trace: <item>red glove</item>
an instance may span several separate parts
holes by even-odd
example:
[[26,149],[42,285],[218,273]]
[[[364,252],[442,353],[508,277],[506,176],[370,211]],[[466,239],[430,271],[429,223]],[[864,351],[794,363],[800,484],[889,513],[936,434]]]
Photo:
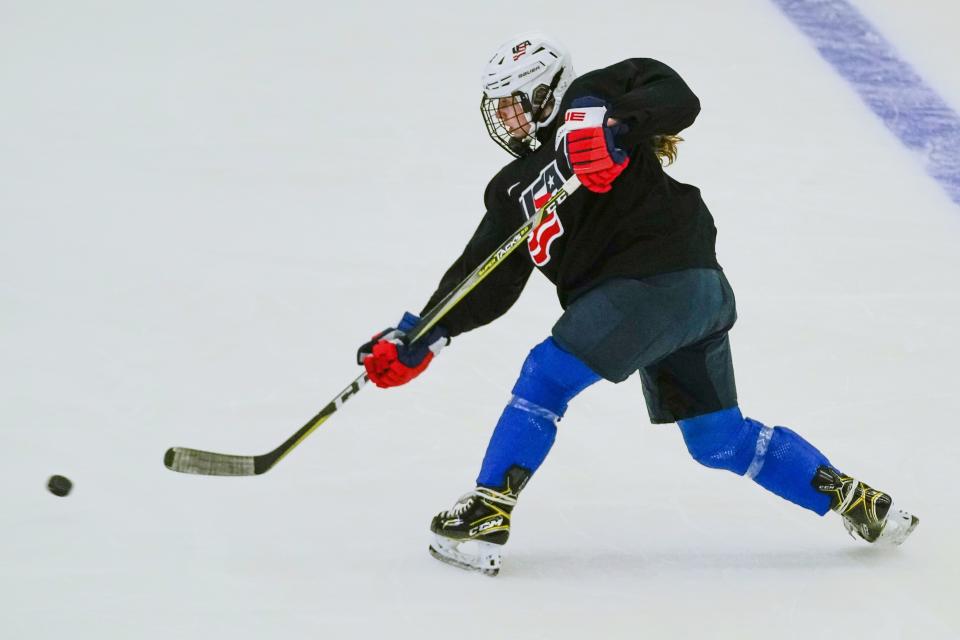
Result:
[[615,147],[614,136],[627,130],[624,124],[609,126],[607,122],[608,105],[602,100],[592,97],[582,97],[574,100],[567,111],[561,132],[565,137],[568,157],[573,170],[585,187],[596,193],[607,193],[612,187],[612,183],[629,165],[630,158],[622,149]]
[[358,349],[358,363],[363,364],[371,381],[377,386],[383,388],[399,386],[408,382],[424,371],[433,359],[450,341],[442,327],[435,327],[415,343],[408,345],[403,339],[408,331],[414,328],[420,319],[415,315],[408,312],[404,316],[397,328],[389,328],[379,333]]

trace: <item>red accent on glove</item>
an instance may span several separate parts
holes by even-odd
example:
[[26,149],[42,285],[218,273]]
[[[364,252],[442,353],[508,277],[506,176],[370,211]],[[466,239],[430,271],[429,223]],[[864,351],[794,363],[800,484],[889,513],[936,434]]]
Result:
[[366,357],[363,362],[371,381],[380,388],[388,388],[403,385],[422,373],[433,359],[434,354],[430,351],[416,367],[409,367],[398,360],[397,344],[387,341],[379,341],[372,348],[372,355]]
[[629,164],[630,159],[627,155],[621,164],[615,163],[608,150],[603,127],[592,127],[570,131],[566,136],[568,154],[571,166],[583,185],[591,191],[598,193],[604,193],[610,191],[613,182],[626,168]]

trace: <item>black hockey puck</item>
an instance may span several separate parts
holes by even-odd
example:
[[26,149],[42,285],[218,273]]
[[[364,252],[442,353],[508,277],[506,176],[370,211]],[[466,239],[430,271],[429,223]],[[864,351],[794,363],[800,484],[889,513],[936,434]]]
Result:
[[63,497],[68,495],[72,488],[72,482],[66,477],[58,475],[54,475],[49,478],[47,486],[50,492],[57,496]]

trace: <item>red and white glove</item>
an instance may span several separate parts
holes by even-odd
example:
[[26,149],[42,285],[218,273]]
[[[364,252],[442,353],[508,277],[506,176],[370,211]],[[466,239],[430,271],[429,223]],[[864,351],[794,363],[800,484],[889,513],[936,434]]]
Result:
[[567,153],[572,169],[586,188],[597,193],[607,193],[612,187],[612,183],[628,166],[630,159],[626,152],[617,147],[614,140],[615,136],[626,131],[626,125],[620,124],[609,125],[607,114],[610,108],[605,101],[594,97],[583,97],[574,99],[565,115],[565,121],[558,133],[564,137]]
[[443,327],[436,326],[414,343],[408,345],[404,339],[407,332],[413,329],[420,320],[419,316],[406,312],[396,328],[391,327],[379,333],[358,349],[357,361],[366,368],[369,378],[377,387],[386,388],[403,385],[413,379],[425,370],[432,360],[450,341]]

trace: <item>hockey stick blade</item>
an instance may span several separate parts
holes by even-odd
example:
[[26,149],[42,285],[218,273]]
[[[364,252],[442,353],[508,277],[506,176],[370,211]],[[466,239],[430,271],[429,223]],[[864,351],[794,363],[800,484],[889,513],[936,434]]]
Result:
[[164,456],[164,464],[170,470],[182,473],[212,476],[243,476],[260,475],[269,470],[340,408],[344,402],[359,392],[369,379],[365,373],[356,379],[302,427],[282,444],[271,452],[254,456],[248,456],[218,453],[182,447],[174,447],[167,450]]
[[256,456],[248,456],[230,455],[179,447],[174,447],[167,450],[164,457],[164,464],[168,469],[179,472],[201,475],[228,476],[241,476],[256,475]]

